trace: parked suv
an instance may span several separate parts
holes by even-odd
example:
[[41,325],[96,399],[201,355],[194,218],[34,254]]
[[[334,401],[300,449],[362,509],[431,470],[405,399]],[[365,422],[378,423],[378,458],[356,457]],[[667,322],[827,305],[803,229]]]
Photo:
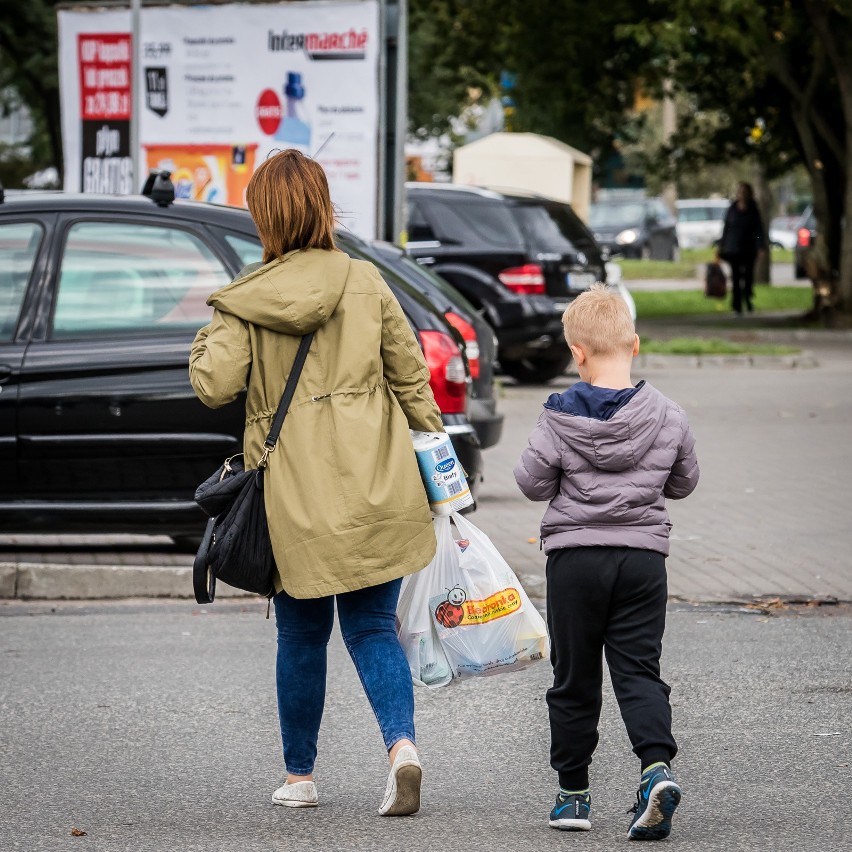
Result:
[[504,372],[522,382],[547,381],[562,373],[572,357],[563,339],[561,316],[569,302],[596,280],[605,280],[604,264],[591,233],[576,218],[568,206],[517,191],[494,191],[474,187],[434,184],[408,184],[408,250],[416,260],[449,281],[489,321],[498,339],[498,360]]
[[[198,402],[188,380],[188,358],[192,338],[213,312],[205,303],[210,293],[229,282],[244,265],[261,259],[260,242],[246,210],[179,201],[160,208],[147,198],[52,194],[6,197],[0,215],[0,529],[156,533],[192,538],[201,534],[206,519],[192,499],[196,486],[243,444],[244,399],[214,411]],[[427,298],[389,270],[382,271],[419,338],[432,374],[431,384],[459,457],[474,484],[481,478],[481,453],[475,431],[465,416],[469,378],[455,331]]]

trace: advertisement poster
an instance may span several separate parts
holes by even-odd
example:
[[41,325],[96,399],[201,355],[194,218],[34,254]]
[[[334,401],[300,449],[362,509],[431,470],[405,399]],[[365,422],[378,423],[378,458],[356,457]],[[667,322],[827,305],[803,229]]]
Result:
[[58,12],[63,141],[66,165],[65,191],[122,194],[138,192],[150,168],[169,169],[178,197],[244,207],[246,186],[254,169],[272,152],[294,147],[316,158],[326,170],[341,224],[367,239],[376,236],[378,161],[380,27],[378,1],[346,2],[320,2],[143,8],[141,16],[140,161],[144,174],[133,175],[129,120],[135,107],[131,79],[130,10],[87,6],[85,11],[63,9]]

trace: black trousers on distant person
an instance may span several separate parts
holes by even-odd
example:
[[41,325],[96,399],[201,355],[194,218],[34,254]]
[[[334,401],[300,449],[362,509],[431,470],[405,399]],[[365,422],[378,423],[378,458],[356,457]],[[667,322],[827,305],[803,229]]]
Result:
[[732,308],[737,314],[742,313],[744,301],[747,311],[753,311],[752,301],[755,263],[756,259],[755,255],[730,255],[725,258],[731,266],[732,286]]
[[645,767],[657,761],[669,762],[678,750],[671,731],[670,687],[660,678],[660,660],[666,613],[667,587],[665,557],[654,551],[617,547],[584,547],[553,550],[547,558],[547,617],[550,634],[554,683],[547,693],[551,732],[551,765],[558,773],[561,788],[578,791],[589,786],[588,768],[598,741],[598,725],[602,702],[602,650],[606,657],[615,694],[634,752]]

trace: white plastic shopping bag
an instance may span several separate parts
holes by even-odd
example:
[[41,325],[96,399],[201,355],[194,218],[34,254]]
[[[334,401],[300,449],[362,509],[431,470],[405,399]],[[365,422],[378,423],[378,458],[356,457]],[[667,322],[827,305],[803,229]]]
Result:
[[435,629],[429,606],[430,599],[454,576],[458,566],[457,549],[453,541],[448,517],[436,519],[434,523],[438,544],[435,557],[427,567],[403,579],[397,610],[397,634],[408,661],[414,684],[435,687],[447,685],[452,678],[452,673]]
[[[457,541],[453,536],[449,518],[439,517],[434,520],[438,545],[435,558],[430,565],[404,581],[399,610],[400,639],[406,651],[415,681],[429,682],[426,678],[440,671],[443,677],[432,680],[432,685],[442,685],[450,680],[442,674],[445,662],[450,676],[460,678],[517,670],[547,656],[549,652],[547,633],[544,621],[527,596],[514,573],[485,534],[459,514],[450,516],[461,537]],[[427,621],[433,632],[427,632]]]

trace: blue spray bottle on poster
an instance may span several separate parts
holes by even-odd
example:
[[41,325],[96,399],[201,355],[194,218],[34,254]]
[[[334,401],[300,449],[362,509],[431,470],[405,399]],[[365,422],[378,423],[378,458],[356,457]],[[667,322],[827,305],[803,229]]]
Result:
[[302,74],[297,72],[288,72],[284,92],[286,100],[286,113],[275,135],[275,139],[289,143],[290,145],[308,148],[310,145],[311,127],[304,119],[304,104],[305,90],[302,84]]

